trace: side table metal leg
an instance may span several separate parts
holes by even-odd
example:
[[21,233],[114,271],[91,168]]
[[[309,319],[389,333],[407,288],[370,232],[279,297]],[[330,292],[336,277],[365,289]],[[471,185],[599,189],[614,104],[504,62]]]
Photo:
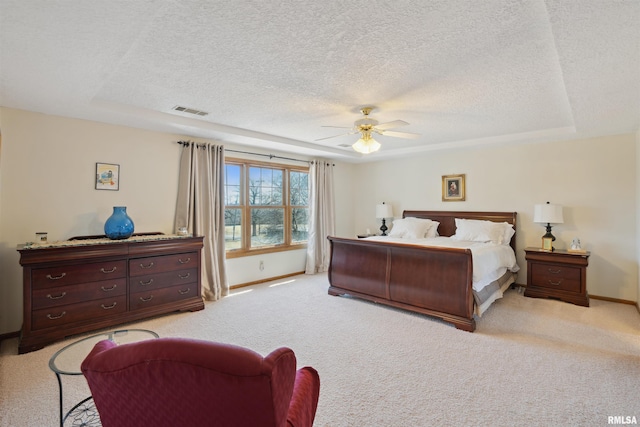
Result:
[[56,377],[58,382],[59,388],[59,411],[60,423],[60,427],[64,427],[63,406],[63,395],[62,384],[60,374],[56,373]]

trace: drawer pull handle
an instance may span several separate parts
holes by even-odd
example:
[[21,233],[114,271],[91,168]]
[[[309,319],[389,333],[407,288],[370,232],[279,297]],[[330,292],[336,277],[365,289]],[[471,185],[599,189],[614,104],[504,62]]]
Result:
[[178,277],[182,279],[186,279],[190,277],[190,273],[185,273],[187,274],[183,275],[178,274]]
[[550,284],[554,286],[559,286],[562,282],[562,280],[560,280],[556,282],[549,280],[548,279],[549,284]]
[[106,270],[103,268],[100,269],[101,272],[107,274],[115,272],[117,269],[117,267],[115,266],[110,270]]
[[63,311],[60,315],[56,316],[52,316],[51,314],[47,314],[47,318],[51,320],[54,320],[62,318],[66,313],[66,311]]
[[187,290],[178,290],[178,292],[182,295],[183,295],[187,294],[190,290],[190,288],[185,289]]
[[190,262],[190,257],[185,260],[180,259],[178,260],[180,264],[185,264]]
[[154,280],[152,278],[150,279],[149,280],[145,282],[141,281],[139,281],[139,284],[143,286],[147,286],[153,283]]
[[49,273],[46,277],[51,280],[58,280],[66,276],[66,273],[62,273],[58,276],[51,276]]
[[148,269],[154,266],[154,262],[151,262],[147,265],[145,265],[141,263],[139,264],[140,268],[144,269]]
[[552,274],[557,274],[561,273],[562,270],[560,269],[553,269],[549,268],[548,271]]
[[55,300],[63,298],[66,294],[66,292],[62,292],[60,295],[56,296],[52,296],[51,294],[47,294],[47,298],[52,299],[50,300]]
[[117,287],[117,285],[115,284],[110,288],[105,288],[103,285],[101,288],[103,291],[107,292],[115,290]]
[[139,297],[140,301],[144,302],[148,302],[152,300],[153,299],[153,295],[151,295],[147,298]]
[[106,310],[112,309],[116,307],[117,303],[118,302],[113,302],[113,304],[109,306],[105,306],[104,304],[101,304],[101,307]]

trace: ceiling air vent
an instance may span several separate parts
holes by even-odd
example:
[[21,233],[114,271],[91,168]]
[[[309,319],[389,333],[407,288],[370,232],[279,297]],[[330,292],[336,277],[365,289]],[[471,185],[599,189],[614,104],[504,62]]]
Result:
[[209,114],[210,113],[190,108],[180,106],[176,106],[172,108],[174,109],[173,110],[187,113],[199,116],[205,116]]

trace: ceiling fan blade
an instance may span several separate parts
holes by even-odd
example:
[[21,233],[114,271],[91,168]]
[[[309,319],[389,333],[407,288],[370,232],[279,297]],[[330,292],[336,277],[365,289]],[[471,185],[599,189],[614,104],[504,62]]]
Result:
[[313,140],[316,141],[320,141],[338,137],[355,134],[355,133],[359,133],[357,131],[353,131],[347,133],[325,137]]
[[334,126],[324,125],[320,127],[335,128],[346,129],[350,129],[353,127],[351,126]]
[[379,130],[385,130],[403,126],[406,126],[410,124],[402,120],[396,120],[394,121],[388,122],[376,125],[375,127]]
[[404,132],[387,131],[378,132],[382,135],[385,136],[397,137],[402,138],[415,139],[421,136],[420,135],[420,134]]

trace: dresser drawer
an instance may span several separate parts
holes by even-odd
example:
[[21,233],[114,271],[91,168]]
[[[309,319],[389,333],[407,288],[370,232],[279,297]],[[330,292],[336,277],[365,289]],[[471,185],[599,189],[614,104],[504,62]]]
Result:
[[532,285],[542,287],[562,290],[574,292],[581,292],[581,268],[547,263],[532,263]]
[[111,261],[63,266],[32,269],[32,285],[33,289],[45,289],[53,287],[111,279],[126,278],[126,260]]
[[185,299],[195,297],[198,295],[198,283],[194,282],[180,286],[175,286],[152,290],[145,292],[132,293],[129,300],[130,310],[138,310]]
[[60,326],[83,321],[93,320],[104,317],[124,313],[127,311],[126,300],[126,295],[122,295],[114,298],[108,298],[75,304],[52,307],[46,309],[36,310],[32,311],[32,329],[38,329],[54,328]]
[[34,290],[32,294],[32,309],[38,309],[76,303],[78,302],[109,298],[126,294],[126,278],[88,283],[64,286],[53,288]]
[[170,271],[170,272],[155,274],[150,274],[142,276],[138,276],[130,278],[130,293],[142,292],[167,287],[191,283],[197,281],[198,269],[187,269],[189,270]]
[[150,257],[133,259],[129,261],[129,272],[130,276],[142,276],[157,273],[180,270],[198,267],[199,265],[199,252],[191,252],[189,253]]

